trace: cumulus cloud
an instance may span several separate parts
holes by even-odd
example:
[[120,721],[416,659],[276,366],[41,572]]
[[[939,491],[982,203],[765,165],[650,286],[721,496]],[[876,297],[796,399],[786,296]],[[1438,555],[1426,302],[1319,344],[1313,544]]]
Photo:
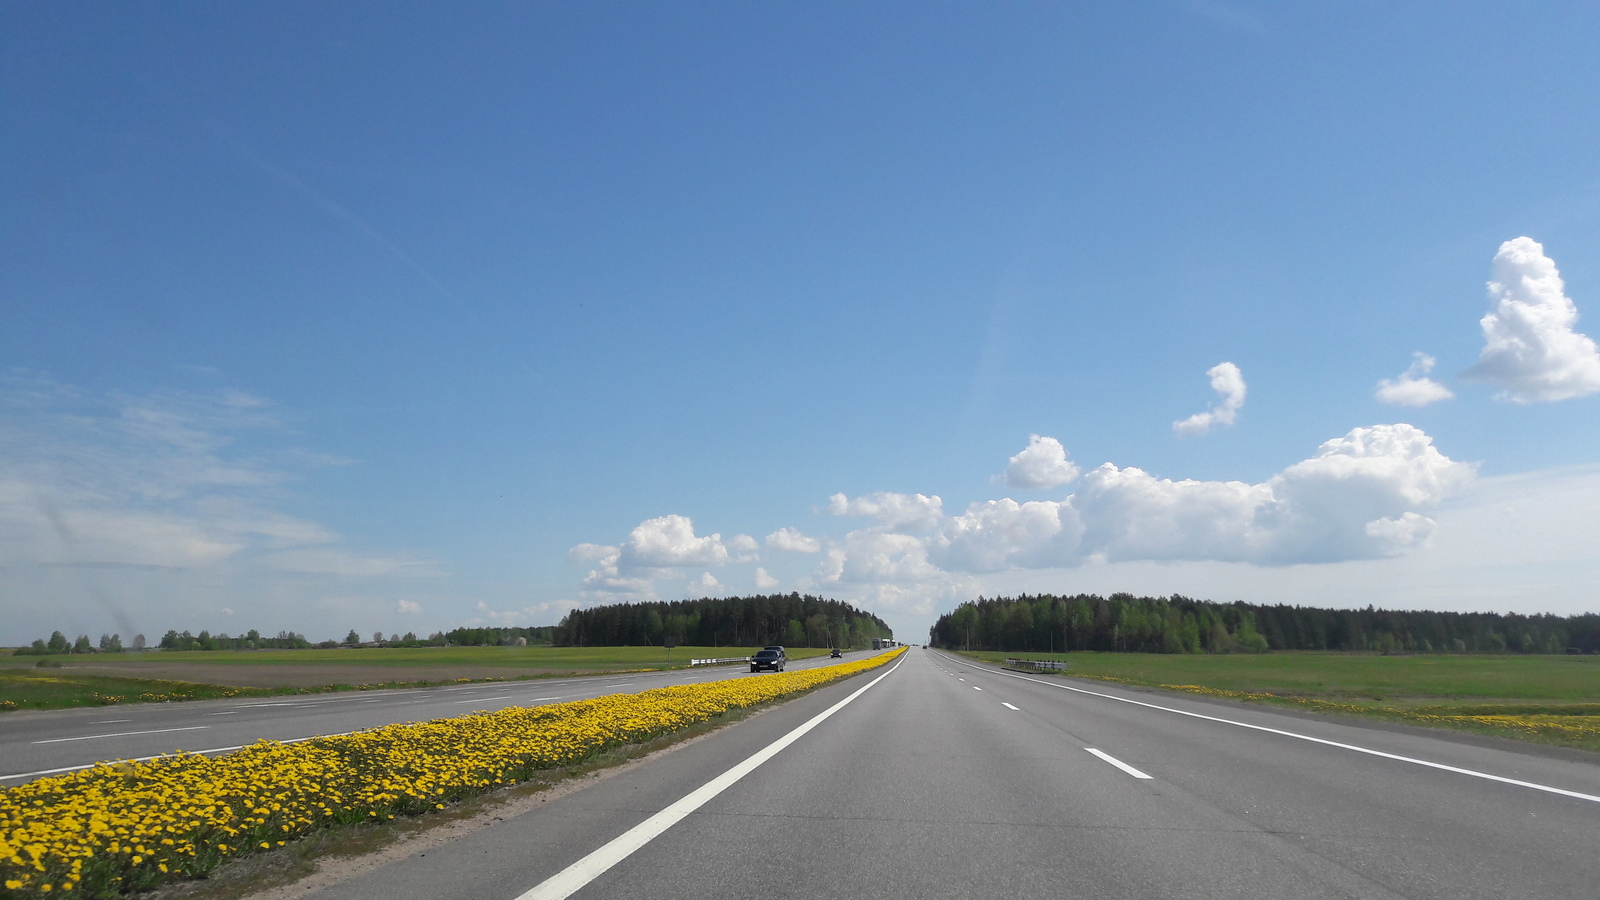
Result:
[[892,530],[925,530],[936,527],[943,515],[941,498],[936,495],[931,497],[920,494],[906,494],[881,491],[852,499],[840,492],[829,499],[828,511],[833,515],[877,519],[886,528]]
[[1024,490],[1037,490],[1050,489],[1069,483],[1079,475],[1080,469],[1069,460],[1063,445],[1055,438],[1035,434],[1030,436],[1028,446],[1010,458],[1005,475],[1007,485],[1013,489]]
[[1277,564],[1318,562],[1390,556],[1425,540],[1433,525],[1421,512],[1463,488],[1474,477],[1473,465],[1454,461],[1438,451],[1424,432],[1406,423],[1354,429],[1345,436],[1325,442],[1314,457],[1291,466],[1265,483],[1177,481],[1155,478],[1136,468],[1119,469],[1108,463],[1085,476],[1084,487],[1072,498],[1085,525],[1084,549],[1110,560],[1199,559]]
[[960,574],[1075,566],[1088,561],[1228,561],[1272,566],[1388,557],[1427,543],[1436,523],[1424,513],[1464,488],[1474,478],[1474,466],[1445,457],[1424,432],[1406,423],[1359,428],[1322,444],[1313,457],[1294,464],[1265,482],[1173,480],[1107,463],[1085,474],[1078,492],[1060,501],[1018,502],[1008,498],[975,503],[960,515],[945,517],[925,536],[862,528],[828,549],[816,574],[820,583],[926,585],[946,583]]
[[621,562],[624,566],[638,568],[662,568],[686,566],[720,565],[729,561],[730,553],[717,533],[702,537],[695,536],[692,520],[688,517],[679,515],[667,515],[646,520],[634,529],[621,547]]
[[604,559],[610,556],[614,556],[620,552],[618,547],[589,543],[581,543],[569,549],[568,557],[572,562],[581,563]]
[[819,540],[808,536],[796,529],[790,527],[786,527],[765,536],[766,545],[769,549],[792,552],[813,553],[821,552],[821,544]]
[[[568,559],[575,563],[593,565],[582,583],[581,595],[585,600],[601,602],[643,602],[657,599],[656,586],[659,581],[680,577],[683,567],[719,566],[734,562],[754,562],[759,545],[754,538],[739,533],[725,543],[719,533],[698,537],[690,517],[673,514],[649,519],[632,529],[627,539],[617,546],[582,542],[568,550]],[[735,558],[729,549],[747,554]]]
[[1463,377],[1495,383],[1504,389],[1496,397],[1518,403],[1549,402],[1600,393],[1600,352],[1591,338],[1573,330],[1579,316],[1555,265],[1539,243],[1524,235],[1502,244],[1493,261],[1493,280],[1486,286],[1494,309],[1479,321],[1486,341],[1477,363],[1464,373]]
[[687,587],[687,589],[691,596],[711,597],[719,595],[723,590],[722,584],[709,572],[704,572],[700,577],[691,581]]
[[780,583],[778,579],[772,576],[763,567],[756,567],[754,574],[754,586],[759,590],[767,591],[778,587]]
[[655,579],[651,573],[623,572],[620,562],[622,555],[620,548],[591,544],[581,544],[569,551],[569,557],[577,561],[593,561],[595,565],[583,580],[580,595],[589,600],[613,602],[624,601],[644,602],[657,599],[654,589]]
[[818,578],[823,582],[898,583],[938,580],[944,573],[928,561],[927,548],[921,538],[912,535],[866,530],[858,530],[847,535],[842,545],[829,548],[818,570]]
[[1414,358],[1410,367],[1396,379],[1385,379],[1380,381],[1375,390],[1375,397],[1382,402],[1398,405],[1417,407],[1425,406],[1438,401],[1451,399],[1455,396],[1448,388],[1428,377],[1436,362],[1433,357],[1419,351],[1414,353]]
[[1173,430],[1181,435],[1205,434],[1216,425],[1233,425],[1245,400],[1246,386],[1240,370],[1234,363],[1224,361],[1206,372],[1213,391],[1219,395],[1219,401],[1207,410],[1173,423]]
[[417,602],[401,598],[397,601],[396,608],[396,612],[403,614],[415,614],[421,612],[421,605]]
[[1070,565],[1077,561],[1083,526],[1071,502],[1034,501],[1022,503],[1007,498],[971,504],[964,514],[948,519],[929,543],[933,560],[945,569],[972,572],[992,572],[1016,567],[1029,568]]

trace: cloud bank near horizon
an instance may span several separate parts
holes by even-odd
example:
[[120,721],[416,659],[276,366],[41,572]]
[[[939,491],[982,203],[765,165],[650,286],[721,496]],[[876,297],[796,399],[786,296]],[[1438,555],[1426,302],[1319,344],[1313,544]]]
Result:
[[[863,592],[881,605],[907,604],[916,612],[971,585],[973,576],[1025,569],[1074,568],[1088,563],[1207,561],[1274,567],[1393,557],[1426,544],[1437,526],[1429,511],[1473,482],[1476,466],[1445,457],[1421,429],[1399,422],[1358,428],[1322,444],[1312,456],[1259,483],[1161,479],[1138,468],[1105,463],[1083,475],[1079,489],[1059,500],[996,499],[973,503],[960,513],[947,514],[938,495],[877,492],[853,498],[836,493],[825,508],[833,515],[873,521],[838,538],[807,538],[789,527],[767,537],[768,550],[818,550],[822,556],[812,573],[794,581],[794,589],[835,588]],[[688,517],[672,516],[645,521],[621,547],[578,545],[573,555],[600,561],[584,581],[586,601],[654,600],[656,583],[683,577],[685,565],[727,565],[717,534],[698,537]],[[641,534],[655,535],[671,532],[670,549],[646,556],[629,550]],[[1048,447],[1047,463],[1066,459],[1060,442],[1034,435],[1028,447]],[[694,595],[707,595],[714,579],[708,572],[687,588]],[[758,568],[755,584],[762,589],[777,588],[777,578]]]
[[417,553],[362,550],[331,526],[292,512],[300,485],[312,472],[350,463],[289,446],[293,433],[262,398],[232,390],[94,394],[34,374],[14,372],[0,379],[0,567],[14,596],[52,597],[52,609],[15,610],[14,620],[80,615],[87,609],[129,638],[140,629],[251,615],[249,624],[264,629],[307,627],[303,611],[315,609],[360,621],[422,612],[428,584],[448,574],[438,560]]

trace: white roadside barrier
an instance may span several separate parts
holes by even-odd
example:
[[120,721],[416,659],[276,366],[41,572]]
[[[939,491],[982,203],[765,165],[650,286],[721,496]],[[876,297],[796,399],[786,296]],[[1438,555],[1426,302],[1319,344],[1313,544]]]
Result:
[[1016,658],[1006,658],[1005,665],[1013,667],[1023,667],[1039,669],[1048,669],[1065,671],[1067,667],[1066,662],[1054,660],[1027,660]]
[[749,662],[750,657],[746,656],[741,657],[690,659],[690,666],[733,664]]

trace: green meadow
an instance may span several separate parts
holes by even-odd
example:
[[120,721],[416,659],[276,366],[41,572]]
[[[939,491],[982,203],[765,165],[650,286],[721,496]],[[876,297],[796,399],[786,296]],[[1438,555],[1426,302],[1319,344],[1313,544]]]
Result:
[[1600,751],[1600,655],[1396,655],[1293,651],[1256,654],[1027,653],[973,652],[964,655],[997,663],[1009,657],[1066,661],[1068,676],[1163,688],[1214,697],[1296,707],[1326,713],[1395,720]]

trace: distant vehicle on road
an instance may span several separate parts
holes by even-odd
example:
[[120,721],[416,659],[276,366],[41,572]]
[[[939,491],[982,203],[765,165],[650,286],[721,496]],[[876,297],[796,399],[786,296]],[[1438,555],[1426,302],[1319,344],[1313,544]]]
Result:
[[841,658],[843,654],[839,648],[833,648],[830,653],[830,658]]
[[782,649],[765,648],[759,651],[751,658],[750,667],[751,672],[755,673],[765,669],[769,669],[775,672],[785,671],[786,657]]
[[763,648],[765,650],[776,651],[785,661],[787,658],[785,647],[778,645],[770,645]]

